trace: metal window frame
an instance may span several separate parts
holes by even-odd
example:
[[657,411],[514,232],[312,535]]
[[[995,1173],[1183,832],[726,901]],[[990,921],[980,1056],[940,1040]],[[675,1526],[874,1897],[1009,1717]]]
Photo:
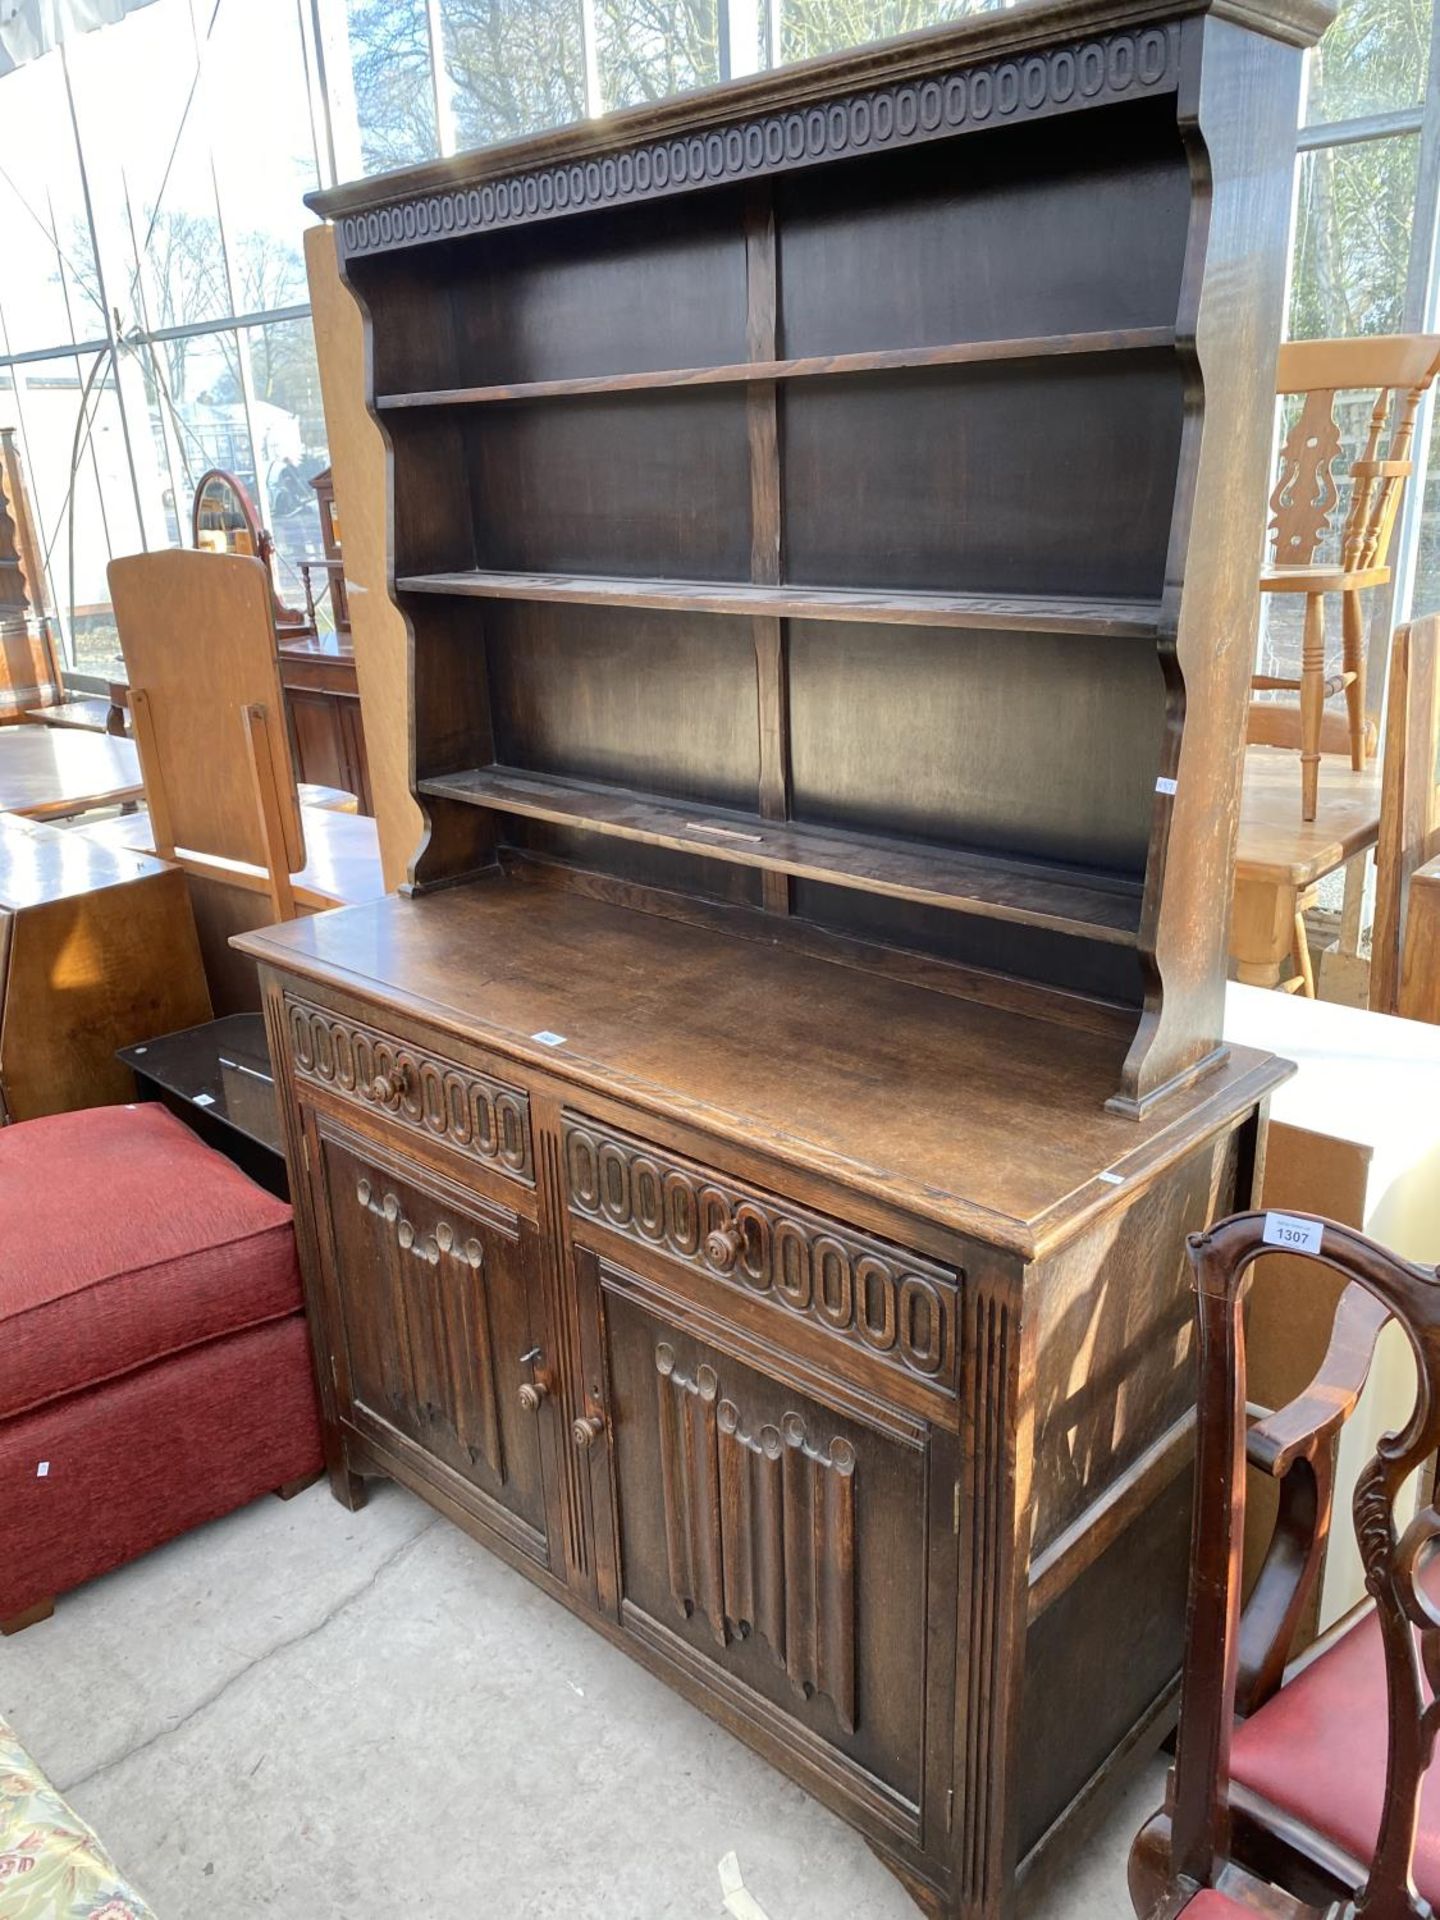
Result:
[[[1403,321],[1406,330],[1433,330],[1440,322],[1440,2],[1433,5],[1426,96],[1417,106],[1297,128],[1296,155],[1379,140],[1420,136],[1420,153]],[[329,185],[363,171],[351,65],[346,0],[295,0],[317,173]],[[254,428],[254,385],[249,363],[249,328],[311,317],[308,302],[155,329],[142,322],[120,336],[107,302],[106,334],[94,339],[63,341],[18,353],[0,352],[0,369],[20,370],[32,364],[100,353],[111,356],[169,341],[232,331],[237,339],[246,422],[262,493]],[[1434,407],[1428,395],[1417,427],[1415,472],[1396,532],[1395,578],[1386,603],[1376,607],[1376,632],[1408,614],[1413,600]],[[761,66],[760,27],[766,29],[768,63],[779,61],[784,0],[717,0],[723,76],[736,78]],[[444,64],[443,0],[424,0],[438,145],[443,156],[457,149],[453,94]],[[595,117],[607,111],[598,59],[595,0],[579,0],[587,112]],[[71,88],[67,57],[61,48],[73,139],[96,270],[103,286],[104,267],[90,199],[83,119]],[[229,305],[235,306],[235,286],[227,236],[228,194],[210,152]],[[124,395],[117,394],[130,481],[142,530],[145,518]],[[192,2],[189,8],[202,84],[205,52]],[[1371,674],[1372,698],[1383,699],[1383,672]],[[74,646],[66,621],[61,621],[66,652]]]
[[[111,363],[105,380],[114,384],[125,461],[141,542],[146,543],[147,514],[136,458],[136,436],[142,428],[130,418],[120,373],[123,356],[167,342],[230,333],[235,337],[245,421],[263,516],[269,510],[255,427],[256,398],[250,356],[250,329],[312,318],[309,302],[237,313],[237,291],[229,241],[232,193],[219,168],[212,142],[207,144],[229,311],[223,315],[157,328],[150,326],[132,211],[127,239],[138,275],[137,323],[121,332],[106,281],[107,256],[95,217],[84,111],[72,84],[68,52],[63,43],[54,56],[60,63],[68,112],[68,133],[76,161],[89,246],[105,317],[105,334],[79,340],[67,305],[69,338],[19,352],[8,351],[9,341],[0,332],[0,371],[11,371],[22,438],[25,433],[25,368],[52,362],[73,362],[78,368],[88,356],[101,355]],[[358,130],[351,151],[335,138],[336,102],[325,84],[323,40],[318,24],[322,11],[334,12],[338,0],[295,0],[301,55],[304,64],[317,178],[331,185],[340,172],[359,171]],[[57,593],[53,552],[63,540],[74,509],[74,484],[52,516],[38,498],[33,504],[47,560],[47,592],[56,611],[66,685],[90,690],[104,683],[76,667],[67,596]],[[186,10],[196,51],[198,94],[203,95],[208,38],[190,0]],[[104,494],[89,428],[82,437],[81,459],[88,455],[103,514]],[[176,483],[175,451],[162,406],[165,461],[173,491]]]

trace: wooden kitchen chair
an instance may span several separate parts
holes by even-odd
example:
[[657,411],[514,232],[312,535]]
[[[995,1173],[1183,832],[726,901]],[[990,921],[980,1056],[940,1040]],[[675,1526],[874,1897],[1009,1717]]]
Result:
[[129,680],[129,702],[148,803],[148,822],[111,824],[132,845],[138,836],[163,857],[175,859],[192,874],[268,893],[275,919],[288,920],[300,910],[380,897],[384,891],[373,821],[300,805],[289,745],[267,568],[252,556],[168,550],[113,560],[107,574]]
[[[1347,1226],[1286,1215],[1288,1231],[1311,1246],[1287,1244],[1350,1283],[1338,1300],[1329,1350],[1314,1383],[1294,1403],[1248,1424],[1243,1293],[1251,1264],[1276,1245],[1266,1213],[1236,1215],[1189,1242],[1199,1322],[1199,1409],[1190,1590],[1179,1739],[1164,1808],[1140,1834],[1131,1857],[1131,1894],[1141,1920],[1240,1920],[1260,1913],[1272,1920],[1422,1920],[1440,1905],[1440,1772],[1426,1773],[1439,1710],[1432,1701],[1440,1660],[1440,1513],[1428,1506],[1403,1527],[1398,1512],[1406,1484],[1440,1446],[1440,1282],[1435,1271],[1400,1260]],[[1400,1323],[1415,1354],[1419,1383],[1415,1406],[1401,1413],[1357,1483],[1353,1518],[1369,1597],[1286,1670],[1290,1645],[1318,1575],[1331,1523],[1336,1440],[1364,1385],[1378,1333],[1390,1315]],[[1279,1514],[1266,1560],[1243,1610],[1246,1466],[1279,1481]]]
[[[1305,617],[1300,678],[1255,674],[1254,689],[1299,691],[1301,724],[1302,818],[1315,819],[1324,700],[1344,691],[1347,700],[1350,759],[1356,772],[1365,765],[1365,651],[1362,594],[1389,583],[1388,548],[1408,477],[1417,409],[1440,360],[1440,336],[1401,335],[1334,341],[1295,341],[1280,348],[1276,393],[1304,396],[1302,408],[1283,445],[1279,478],[1271,497],[1273,556],[1260,581],[1261,593],[1305,595]],[[1335,562],[1316,560],[1340,497],[1332,469],[1343,453],[1336,398],[1357,392],[1375,392],[1366,441],[1351,469],[1352,491]],[[1343,654],[1340,672],[1326,676],[1325,604],[1336,593],[1341,601]]]

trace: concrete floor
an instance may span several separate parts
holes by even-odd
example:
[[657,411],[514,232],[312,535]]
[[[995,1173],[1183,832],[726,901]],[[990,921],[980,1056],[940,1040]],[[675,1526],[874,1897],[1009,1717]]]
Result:
[[[408,1493],[376,1483],[367,1510],[351,1516],[319,1485],[287,1504],[268,1498],[62,1600],[54,1619],[0,1644],[0,1711],[165,1920],[422,1920],[724,1920],[717,1863],[732,1850],[767,1920],[915,1920],[915,1908],[862,1842],[831,1814]],[[1038,1904],[1046,1920],[1125,1920],[1124,1866],[1130,1838],[1161,1796],[1158,1764]]]

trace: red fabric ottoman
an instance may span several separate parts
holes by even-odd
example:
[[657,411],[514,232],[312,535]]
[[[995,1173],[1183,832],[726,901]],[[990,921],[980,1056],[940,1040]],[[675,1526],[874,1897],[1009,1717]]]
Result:
[[321,1468],[322,1456],[290,1208],[263,1191],[156,1104],[58,1114],[0,1129],[0,1623],[33,1612],[56,1595],[188,1529]]

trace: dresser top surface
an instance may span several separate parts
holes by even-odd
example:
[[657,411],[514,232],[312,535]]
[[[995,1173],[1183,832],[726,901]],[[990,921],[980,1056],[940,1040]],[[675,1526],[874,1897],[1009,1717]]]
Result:
[[1271,1055],[1235,1048],[1226,1065],[1138,1122],[1103,1107],[1119,1080],[1123,1040],[967,1000],[792,949],[610,904],[569,890],[496,879],[422,897],[341,909],[243,936],[235,943],[269,966],[356,993],[588,1088],[666,1114],[1010,1250],[1030,1256],[1112,1203],[1122,1185],[1144,1179],[1265,1093],[1290,1070]]

